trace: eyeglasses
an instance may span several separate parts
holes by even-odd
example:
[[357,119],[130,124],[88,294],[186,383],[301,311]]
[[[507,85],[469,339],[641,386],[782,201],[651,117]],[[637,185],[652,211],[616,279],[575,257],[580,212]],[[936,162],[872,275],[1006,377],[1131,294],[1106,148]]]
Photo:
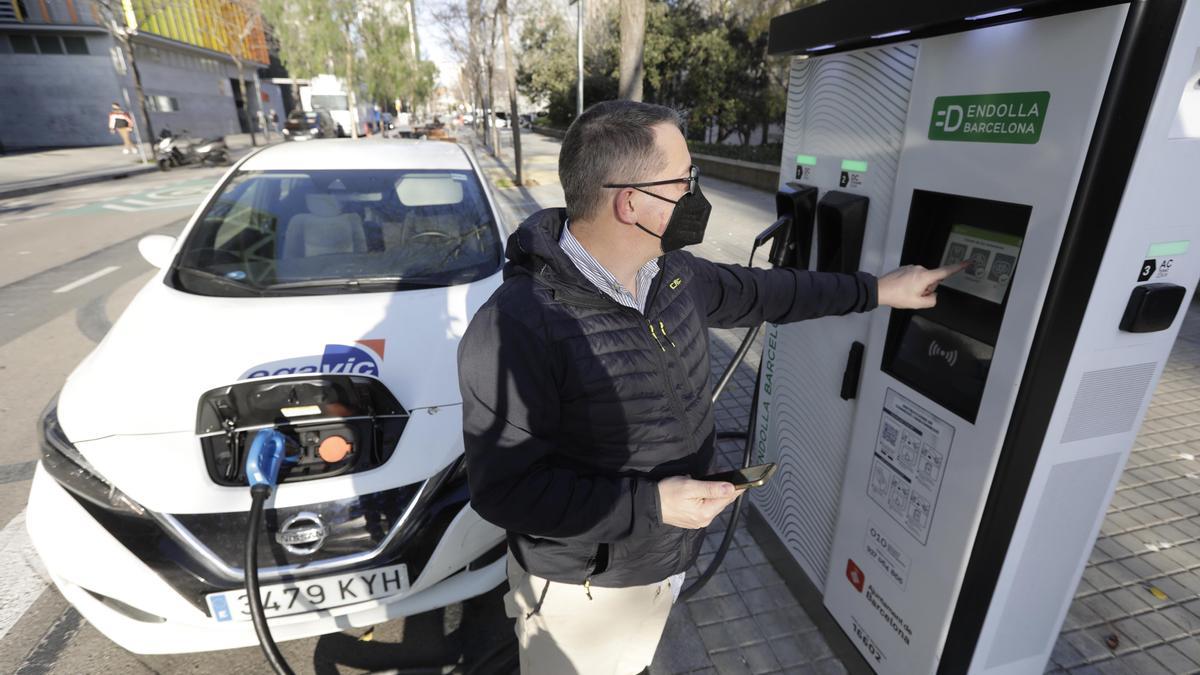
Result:
[[695,165],[691,165],[688,178],[667,179],[658,181],[618,184],[603,184],[602,187],[607,188],[631,188],[643,193],[674,204],[675,201],[641,188],[656,186],[678,183],[686,183],[687,187],[685,194],[690,195],[694,193],[698,184],[699,174],[699,168]]

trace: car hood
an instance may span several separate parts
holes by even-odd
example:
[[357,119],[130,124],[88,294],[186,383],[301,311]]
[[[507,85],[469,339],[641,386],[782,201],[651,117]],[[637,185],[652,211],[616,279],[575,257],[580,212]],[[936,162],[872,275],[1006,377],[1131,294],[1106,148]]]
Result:
[[101,343],[71,374],[58,398],[59,420],[67,437],[76,442],[112,436],[195,431],[198,401],[203,392],[241,380],[313,372],[363,374],[380,378],[407,410],[460,403],[456,361],[457,346],[470,318],[500,283],[500,274],[474,283],[434,289],[330,295],[262,298],[220,298],[187,294],[164,285],[161,272],[141,290]]

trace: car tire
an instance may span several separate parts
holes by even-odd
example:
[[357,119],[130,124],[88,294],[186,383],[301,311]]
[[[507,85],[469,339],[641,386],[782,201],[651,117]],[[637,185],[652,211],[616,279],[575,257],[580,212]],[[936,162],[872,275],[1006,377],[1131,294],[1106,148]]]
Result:
[[157,160],[157,164],[160,171],[168,171],[170,167],[167,159],[161,158]]

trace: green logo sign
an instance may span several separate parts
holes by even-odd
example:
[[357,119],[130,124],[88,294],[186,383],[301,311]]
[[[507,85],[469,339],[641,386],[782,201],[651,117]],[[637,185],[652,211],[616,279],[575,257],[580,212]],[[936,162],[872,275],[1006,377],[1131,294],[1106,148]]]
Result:
[[1034,144],[1039,140],[1050,96],[1048,91],[956,96],[943,96],[935,99],[929,131],[929,139],[943,141],[988,142],[999,143]]

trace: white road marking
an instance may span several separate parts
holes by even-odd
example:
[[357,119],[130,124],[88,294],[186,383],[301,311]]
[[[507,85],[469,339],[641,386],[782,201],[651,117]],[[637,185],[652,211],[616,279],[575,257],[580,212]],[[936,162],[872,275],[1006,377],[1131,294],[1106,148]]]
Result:
[[96,272],[80,279],[63,286],[53,291],[56,294],[68,292],[98,279],[119,269],[121,266],[110,266]]
[[9,224],[7,223],[0,222],[0,228],[6,227]]
[[0,569],[4,570],[5,581],[0,586],[0,640],[4,637],[40,595],[47,585],[41,566],[25,526],[25,512],[21,511],[0,533]]
[[130,207],[120,205],[116,204],[102,204],[101,208],[111,209],[113,210],[125,212],[137,212],[143,210],[142,208]]

